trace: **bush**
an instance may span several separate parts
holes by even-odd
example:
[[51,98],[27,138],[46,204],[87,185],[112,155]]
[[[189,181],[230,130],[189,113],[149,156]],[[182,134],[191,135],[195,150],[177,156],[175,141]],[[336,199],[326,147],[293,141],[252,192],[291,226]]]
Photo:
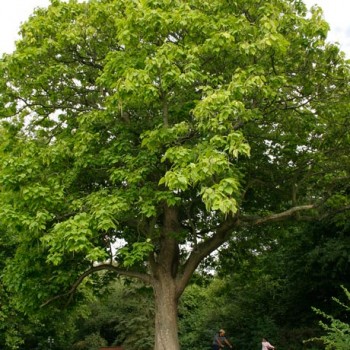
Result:
[[[327,321],[320,321],[319,323],[322,328],[326,334],[318,338],[313,338],[308,341],[321,341],[325,346],[325,350],[346,350],[350,349],[350,324],[335,318],[333,316],[329,315],[318,309],[314,308],[313,310],[319,315],[320,315]],[[347,314],[350,310],[350,306],[343,303],[339,300],[335,298],[332,299],[339,304],[344,310]],[[343,287],[343,288],[349,303],[350,301],[350,292]]]

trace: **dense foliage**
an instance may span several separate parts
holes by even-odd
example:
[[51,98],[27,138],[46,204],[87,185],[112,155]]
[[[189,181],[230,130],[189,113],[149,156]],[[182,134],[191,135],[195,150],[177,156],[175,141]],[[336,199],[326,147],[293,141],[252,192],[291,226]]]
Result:
[[[273,235],[277,222],[303,222],[336,215],[338,222],[348,220],[349,196],[349,65],[337,46],[326,42],[328,27],[319,8],[314,8],[310,16],[300,0],[210,0],[93,0],[85,2],[52,0],[48,9],[38,9],[24,25],[14,53],[3,57],[0,62],[0,111],[2,118],[0,133],[0,196],[1,244],[11,251],[5,258],[1,280],[16,310],[25,314],[55,312],[74,301],[78,304],[94,289],[98,290],[117,276],[134,277],[151,286],[155,296],[155,350],[179,350],[177,308],[181,296],[200,263],[230,239],[237,242],[244,237],[252,237],[257,249],[264,245],[260,232],[265,230]],[[103,269],[110,273],[90,277]]]
[[101,346],[122,345],[124,349],[141,350],[147,350],[153,347],[154,337],[154,304],[151,290],[129,281],[121,281],[103,290],[98,298],[89,304],[89,317],[76,318],[76,326],[79,330],[71,344],[70,348],[77,350],[95,350],[97,347],[96,343]]

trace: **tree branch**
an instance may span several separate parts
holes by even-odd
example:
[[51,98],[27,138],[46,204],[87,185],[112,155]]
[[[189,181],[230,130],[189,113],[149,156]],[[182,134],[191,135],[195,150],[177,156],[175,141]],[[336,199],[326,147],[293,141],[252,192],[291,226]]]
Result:
[[120,275],[137,278],[141,280],[146,283],[151,284],[152,282],[151,278],[149,275],[132,271],[125,270],[111,264],[102,264],[100,265],[94,266],[89,269],[79,276],[79,278],[75,281],[70,290],[65,293],[55,296],[43,303],[40,307],[44,307],[55,300],[68,296],[69,298],[67,304],[69,304],[75,292],[84,279],[90,275],[96,272],[104,270],[109,270],[115,272]]
[[228,217],[216,230],[210,238],[199,243],[195,249],[191,253],[184,266],[183,272],[180,278],[177,283],[177,291],[178,297],[181,295],[185,288],[192,275],[199,264],[203,259],[222,245],[226,241],[227,237],[237,225],[239,223],[235,217]]
[[184,266],[183,273],[178,281],[177,288],[178,297],[181,295],[193,273],[199,264],[203,259],[222,245],[226,240],[228,235],[232,232],[235,227],[239,227],[242,222],[248,222],[252,225],[260,225],[268,222],[281,221],[291,217],[298,212],[309,210],[315,208],[315,205],[305,205],[301,206],[297,206],[280,213],[272,214],[265,217],[229,217],[223,224],[218,227],[212,237],[198,244],[197,249],[192,251]]
[[300,212],[303,211],[314,209],[316,206],[312,204],[309,205],[297,206],[289,209],[285,211],[279,213],[275,213],[264,217],[240,217],[240,221],[247,222],[253,225],[258,225],[263,224],[268,222],[272,222],[281,221],[291,217],[295,214]]

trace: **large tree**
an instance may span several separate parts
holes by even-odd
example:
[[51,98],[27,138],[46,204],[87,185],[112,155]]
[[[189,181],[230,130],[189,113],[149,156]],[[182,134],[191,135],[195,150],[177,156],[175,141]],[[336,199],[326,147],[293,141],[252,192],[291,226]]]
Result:
[[177,307],[178,301],[193,273],[201,262],[241,229],[280,220],[312,218],[325,207],[346,207],[348,192],[344,180],[349,178],[349,162],[347,154],[349,143],[349,68],[337,46],[325,43],[328,27],[317,7],[309,17],[302,2],[295,0],[210,0],[94,0],[86,2],[52,0],[49,9],[38,9],[22,27],[15,52],[1,59],[1,160],[0,173],[1,199],[0,218],[6,229],[3,235],[16,250],[15,257],[8,260],[3,279],[12,291],[26,297],[18,300],[18,305],[25,309],[51,303],[61,303],[77,297],[94,272],[108,270],[113,276],[123,275],[140,279],[153,287],[155,299],[155,350],[178,350]]

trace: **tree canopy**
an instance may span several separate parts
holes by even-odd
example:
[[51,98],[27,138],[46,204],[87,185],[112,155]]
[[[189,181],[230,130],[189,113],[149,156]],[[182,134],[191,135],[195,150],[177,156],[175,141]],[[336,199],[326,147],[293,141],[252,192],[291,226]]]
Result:
[[[312,220],[331,211],[345,218],[349,207],[349,83],[349,65],[337,46],[326,42],[328,27],[319,8],[314,8],[310,17],[301,1],[276,0],[267,2],[259,0],[215,1],[191,0],[93,0],[86,2],[52,0],[49,8],[37,10],[23,26],[15,52],[0,59],[0,108],[2,119],[0,138],[0,188],[2,237],[17,250],[7,261],[3,280],[10,290],[18,294],[18,307],[28,310],[50,303],[65,303],[84,294],[84,287],[92,283],[103,283],[117,274],[138,278],[154,288],[156,321],[155,350],[178,350],[176,318],[177,302],[198,265],[231,237],[242,233],[255,234],[251,228],[282,220]],[[102,269],[111,271],[110,277],[95,281],[85,278]]]

